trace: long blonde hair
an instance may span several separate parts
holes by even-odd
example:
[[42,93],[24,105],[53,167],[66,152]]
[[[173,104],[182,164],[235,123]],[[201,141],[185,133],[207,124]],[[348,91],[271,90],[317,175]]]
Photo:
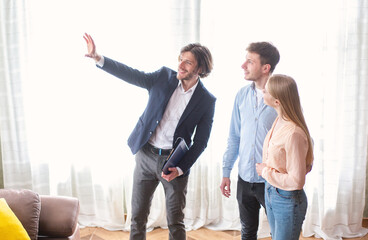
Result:
[[310,170],[312,166],[314,157],[313,156],[313,145],[311,137],[302,111],[297,85],[294,79],[289,76],[284,75],[280,74],[273,74],[269,79],[267,84],[270,95],[279,100],[281,108],[282,117],[292,121],[304,131],[306,135],[308,140],[309,146],[306,158],[307,169]]

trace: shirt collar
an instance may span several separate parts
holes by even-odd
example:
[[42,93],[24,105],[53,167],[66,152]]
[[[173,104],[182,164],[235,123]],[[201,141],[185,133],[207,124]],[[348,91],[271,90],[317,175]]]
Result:
[[182,82],[179,80],[178,86],[181,92],[184,93],[189,93],[194,92],[199,82],[199,78],[198,80],[195,85],[194,85],[189,89],[185,92],[183,86],[182,87]]

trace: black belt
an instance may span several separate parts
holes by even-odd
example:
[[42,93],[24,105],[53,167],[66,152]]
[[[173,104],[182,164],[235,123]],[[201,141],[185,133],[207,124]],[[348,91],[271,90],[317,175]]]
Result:
[[169,155],[172,149],[165,149],[157,148],[152,145],[149,143],[147,143],[146,146],[152,153],[159,155]]

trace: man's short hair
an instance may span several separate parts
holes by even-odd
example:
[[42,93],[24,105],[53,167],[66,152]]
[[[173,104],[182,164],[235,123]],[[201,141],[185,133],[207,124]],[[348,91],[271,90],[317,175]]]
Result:
[[270,66],[270,72],[271,74],[274,70],[280,59],[280,55],[278,50],[277,49],[272,43],[266,42],[254,42],[249,45],[246,50],[249,52],[256,53],[260,56],[261,63],[262,65],[267,64],[271,65]]

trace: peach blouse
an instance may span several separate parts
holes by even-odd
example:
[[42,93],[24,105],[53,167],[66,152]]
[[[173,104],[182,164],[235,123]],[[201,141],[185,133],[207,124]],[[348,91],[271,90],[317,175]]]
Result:
[[305,183],[305,177],[307,173],[307,166],[306,159],[308,148],[308,140],[304,131],[294,123],[290,121],[285,123],[283,126],[274,131],[275,126],[279,118],[278,116],[273,124],[271,129],[266,136],[263,147],[263,162],[267,165],[262,172],[262,177],[271,185],[280,189],[289,191],[302,189]]

